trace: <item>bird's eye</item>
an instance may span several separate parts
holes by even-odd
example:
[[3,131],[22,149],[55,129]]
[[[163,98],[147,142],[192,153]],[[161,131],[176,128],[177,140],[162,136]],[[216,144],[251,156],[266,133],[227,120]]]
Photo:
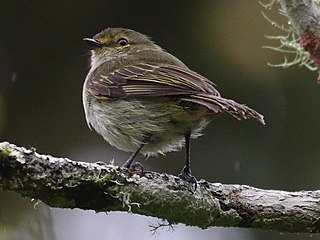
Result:
[[117,43],[121,46],[125,46],[129,44],[127,39],[123,38],[120,38]]

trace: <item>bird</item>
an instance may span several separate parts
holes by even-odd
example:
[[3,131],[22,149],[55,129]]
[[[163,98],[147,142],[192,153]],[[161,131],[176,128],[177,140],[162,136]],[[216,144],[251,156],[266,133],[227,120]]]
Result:
[[181,60],[169,53],[154,42],[147,36],[134,30],[123,28],[107,28],[90,38],[83,39],[91,51],[90,68],[83,85],[83,105],[87,124],[90,129],[94,130],[99,134],[112,146],[123,151],[132,153],[122,167],[130,168],[137,155],[140,153],[146,156],[153,156],[179,150],[185,146],[185,165],[179,175],[183,180],[194,183],[198,180],[191,174],[190,140],[201,136],[204,129],[213,117],[222,113],[226,113],[238,119],[253,119],[265,125],[264,116],[244,104],[238,103],[231,99],[222,97],[212,81],[187,67]]

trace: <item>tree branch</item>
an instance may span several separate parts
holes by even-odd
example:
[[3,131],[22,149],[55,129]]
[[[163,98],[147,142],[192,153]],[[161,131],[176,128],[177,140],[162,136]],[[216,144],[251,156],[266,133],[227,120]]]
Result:
[[320,12],[315,0],[280,0],[281,7],[287,17],[288,17],[293,28],[300,37],[300,44],[305,50],[309,52],[310,56],[314,62],[318,69],[318,83],[320,83]]
[[0,145],[0,190],[14,191],[26,197],[39,199],[52,207],[90,209],[100,212],[115,211],[126,211],[148,216],[153,216],[167,220],[171,223],[181,223],[202,228],[207,228],[211,226],[225,226],[272,229],[289,232],[307,232],[318,233],[320,229],[320,191],[310,191],[290,192],[271,190],[263,190],[244,185],[226,185],[218,183],[209,183],[203,180],[199,181],[197,189],[175,176],[153,172],[135,173],[117,166],[73,161],[65,158],[57,158],[47,155],[37,154],[34,149],[25,149],[3,141]]
[[315,0],[280,0],[281,7],[290,20],[290,22],[293,27],[300,36],[308,32],[314,36],[320,36],[320,15],[318,7],[316,4]]

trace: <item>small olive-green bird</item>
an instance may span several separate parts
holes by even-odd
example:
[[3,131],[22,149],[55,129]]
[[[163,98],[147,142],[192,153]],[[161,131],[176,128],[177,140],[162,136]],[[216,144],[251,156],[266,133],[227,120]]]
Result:
[[146,36],[133,30],[120,28],[108,28],[91,38],[83,38],[91,50],[91,68],[85,80],[83,90],[83,102],[86,119],[89,127],[94,130],[113,146],[121,150],[133,153],[123,166],[129,168],[139,152],[145,155],[155,155],[178,150],[185,146],[186,151],[184,168],[179,176],[185,180],[195,182],[195,178],[191,175],[190,162],[190,138],[197,138],[213,116],[222,113],[227,113],[238,119],[253,119],[264,124],[263,116],[247,106],[222,97],[210,80],[191,70],[180,60],[157,45]]

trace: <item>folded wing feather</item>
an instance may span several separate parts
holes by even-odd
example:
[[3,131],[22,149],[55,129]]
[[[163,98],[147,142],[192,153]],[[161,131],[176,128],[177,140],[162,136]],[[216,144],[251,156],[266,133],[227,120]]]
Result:
[[181,100],[203,105],[210,109],[214,113],[218,113],[225,112],[230,114],[238,119],[254,119],[264,124],[263,116],[254,110],[243,104],[240,104],[232,100],[221,97],[219,92],[215,89],[215,84],[206,78],[187,68],[169,64],[149,63],[139,63],[141,64],[132,65],[124,67],[107,75],[96,74],[96,77],[91,77],[87,84],[87,88],[90,93],[101,98],[137,98],[160,97],[164,96],[169,97],[177,97]]

